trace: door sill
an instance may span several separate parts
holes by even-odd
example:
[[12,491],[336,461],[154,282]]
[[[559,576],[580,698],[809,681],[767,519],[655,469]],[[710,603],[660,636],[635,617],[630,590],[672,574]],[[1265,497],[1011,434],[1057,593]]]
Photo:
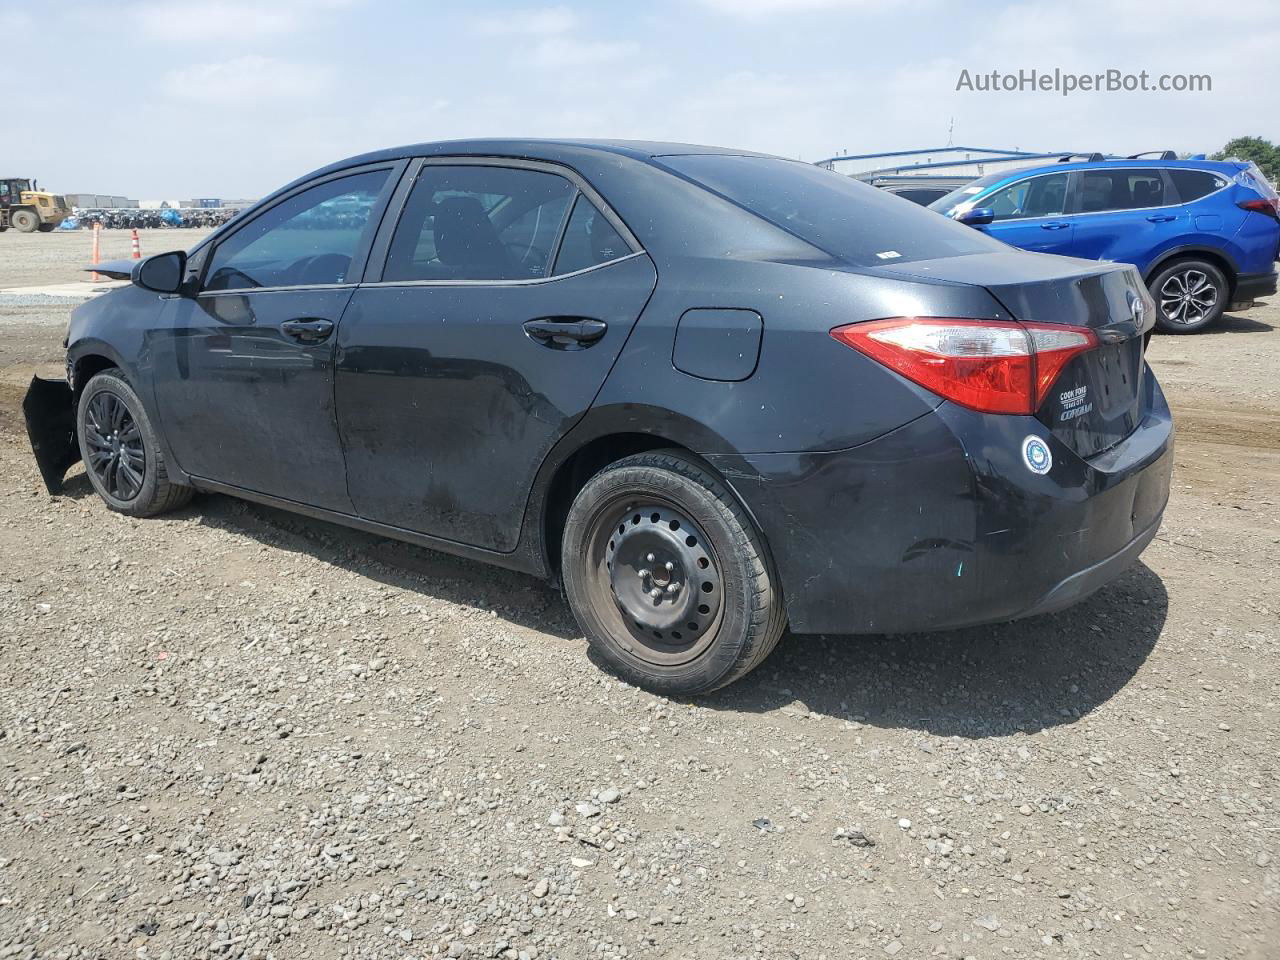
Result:
[[396,526],[337,511],[267,494],[193,475],[190,479],[192,485],[201,492],[222,494],[366,532],[457,556],[522,572],[545,578],[546,574],[516,549],[507,553],[482,548],[456,541],[432,536]]

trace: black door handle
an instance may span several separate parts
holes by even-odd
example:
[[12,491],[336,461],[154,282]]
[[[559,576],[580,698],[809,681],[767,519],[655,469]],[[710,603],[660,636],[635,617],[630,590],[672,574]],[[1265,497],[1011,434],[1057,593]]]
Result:
[[559,349],[580,349],[597,341],[604,336],[608,324],[597,319],[577,317],[549,317],[530,320],[523,325],[526,332],[532,339],[547,346]]
[[335,325],[332,321],[320,318],[300,318],[283,322],[280,327],[283,333],[295,339],[305,343],[317,343],[322,342],[329,337]]
[[1070,224],[1058,222],[1049,223],[1041,224],[1041,229],[1050,230],[1057,230],[1066,229]]

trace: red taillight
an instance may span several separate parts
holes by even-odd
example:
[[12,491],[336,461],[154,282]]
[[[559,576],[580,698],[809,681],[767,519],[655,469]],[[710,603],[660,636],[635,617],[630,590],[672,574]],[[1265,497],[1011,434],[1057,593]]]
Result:
[[970,408],[989,413],[1034,414],[1069,359],[1097,345],[1097,338],[1090,329],[1072,326],[970,319],[903,317],[848,325],[832,329],[831,336],[943,397]]
[[1245,210],[1261,213],[1276,219],[1280,220],[1280,201],[1276,198],[1259,198],[1239,202],[1238,206]]

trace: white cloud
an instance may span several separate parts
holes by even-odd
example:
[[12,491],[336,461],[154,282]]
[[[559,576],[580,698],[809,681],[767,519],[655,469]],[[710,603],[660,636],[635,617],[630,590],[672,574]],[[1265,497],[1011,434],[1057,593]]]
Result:
[[303,27],[309,19],[319,14],[352,6],[362,0],[212,0],[142,0],[127,8],[126,13],[144,34],[160,39],[199,41],[203,42],[228,41],[248,42],[297,30]]
[[610,64],[632,57],[639,50],[635,44],[624,42],[581,40],[570,37],[555,37],[545,39],[536,44],[529,55],[529,60],[537,66],[547,68],[566,68]]
[[567,6],[551,6],[520,12],[507,12],[470,20],[473,29],[480,34],[513,38],[512,57],[520,62],[546,69],[559,69],[609,64],[632,57],[640,48],[630,41],[616,41],[586,36],[576,13]]
[[885,0],[700,0],[703,4],[725,14],[751,18],[771,16],[777,14],[822,11],[854,10],[885,6]]
[[247,55],[223,62],[195,64],[168,72],[163,78],[161,86],[167,96],[209,105],[238,106],[251,110],[263,102],[313,97],[328,87],[332,80],[332,72],[328,67],[296,63],[255,55]]
[[573,10],[564,6],[555,6],[520,12],[507,11],[473,20],[473,24],[479,32],[492,35],[511,34],[549,36],[567,33],[577,25],[578,19]]

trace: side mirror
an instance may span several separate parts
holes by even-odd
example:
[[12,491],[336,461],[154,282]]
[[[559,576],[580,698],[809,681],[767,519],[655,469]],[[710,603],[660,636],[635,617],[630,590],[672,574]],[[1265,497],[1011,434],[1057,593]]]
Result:
[[141,261],[134,268],[131,278],[133,283],[145,289],[164,294],[176,294],[181,292],[185,275],[187,257],[185,252],[178,251],[151,256]]
[[989,224],[994,221],[994,212],[992,208],[982,207],[976,207],[967,211],[957,218],[960,223],[972,226],[976,226]]

